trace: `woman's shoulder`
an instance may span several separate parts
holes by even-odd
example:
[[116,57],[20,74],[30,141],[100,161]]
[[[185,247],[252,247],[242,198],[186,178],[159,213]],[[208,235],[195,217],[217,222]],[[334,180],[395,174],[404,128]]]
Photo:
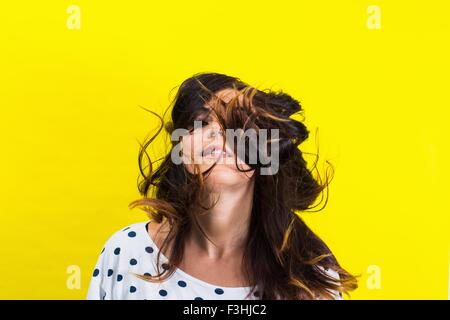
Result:
[[88,299],[111,299],[114,295],[114,289],[116,284],[124,282],[130,269],[140,267],[141,258],[144,254],[146,256],[154,250],[151,246],[151,241],[147,234],[146,227],[148,221],[144,221],[127,225],[112,233],[105,242],[95,265],[88,291]]
[[319,265],[316,266],[322,271],[322,272],[331,277],[339,281],[340,279],[339,273],[335,270],[331,268],[326,267]]
[[108,237],[103,246],[102,253],[116,253],[124,248],[130,247],[135,247],[138,242],[145,243],[149,240],[146,226],[149,221],[144,221],[127,225],[115,231]]

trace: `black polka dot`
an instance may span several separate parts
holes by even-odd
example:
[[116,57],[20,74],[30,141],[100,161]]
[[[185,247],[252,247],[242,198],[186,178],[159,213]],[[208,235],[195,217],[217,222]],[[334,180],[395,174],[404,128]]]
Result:
[[98,276],[100,271],[98,271],[100,270],[96,268],[93,273],[93,277],[97,277]]
[[163,269],[168,270],[169,269],[169,265],[167,263],[163,263],[161,266]]
[[151,276],[151,274],[147,272],[143,274],[146,276]]
[[145,250],[147,253],[153,253],[153,251],[154,251],[152,247],[148,246],[150,247],[146,247]]
[[167,291],[163,289],[159,291],[159,294],[162,296],[166,296],[167,295]]
[[121,250],[119,247],[115,249],[114,252],[115,255],[119,255]]
[[129,288],[130,292],[131,293],[132,293],[136,292],[137,288],[133,286],[130,286],[130,290]]
[[181,287],[186,287],[187,285],[188,284],[184,281],[180,280],[179,282],[178,280],[178,285]]
[[123,277],[122,275],[118,274],[117,276],[117,280],[118,282],[122,281]]
[[107,275],[108,277],[112,276],[113,272],[113,270],[112,269],[108,269]]
[[135,259],[131,259],[130,261],[130,265],[136,265],[137,264],[137,260]]
[[216,288],[215,291],[216,294],[220,295],[224,293],[224,290],[220,288]]
[[259,292],[257,291],[255,291],[254,294],[255,297],[258,297],[259,296]]
[[199,297],[195,297],[194,300],[203,300],[203,298]]
[[132,238],[136,236],[136,232],[132,231],[131,230],[128,234],[128,236]]

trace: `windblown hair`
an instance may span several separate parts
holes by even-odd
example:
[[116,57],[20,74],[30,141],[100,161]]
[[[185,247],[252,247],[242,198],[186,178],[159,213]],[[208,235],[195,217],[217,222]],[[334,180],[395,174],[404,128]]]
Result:
[[[259,172],[264,166],[258,159],[257,163],[248,163],[247,150],[245,162],[254,172],[255,185],[248,235],[243,258],[243,267],[246,278],[253,288],[249,294],[256,292],[260,299],[280,299],[295,300],[300,299],[333,298],[332,292],[347,293],[357,288],[357,278],[342,268],[326,244],[310,229],[296,212],[309,211],[319,205],[313,205],[332,179],[327,175],[323,183],[319,173],[315,180],[312,173],[317,167],[318,154],[312,170],[308,169],[299,145],[309,137],[309,131],[302,122],[290,117],[295,114],[303,115],[301,103],[282,91],[260,90],[243,82],[238,78],[216,73],[199,73],[184,81],[164,114],[172,107],[171,120],[165,123],[162,117],[147,109],[161,120],[161,125],[155,134],[141,146],[138,160],[141,178],[137,185],[142,198],[129,203],[130,208],[139,207],[158,223],[168,223],[169,229],[157,255],[157,275],[135,275],[149,282],[165,281],[183,260],[185,239],[193,223],[206,235],[198,222],[194,207],[205,207],[199,202],[204,191],[204,181],[213,168],[203,172],[190,173],[183,164],[175,164],[171,159],[170,151],[165,157],[152,162],[146,150],[164,128],[170,135],[176,128],[191,129],[195,120],[211,112],[215,113],[221,128],[240,129],[279,129],[279,169],[275,175],[263,175]],[[215,94],[224,89],[232,89],[238,94],[226,103]],[[160,254],[171,244],[168,264],[162,264],[160,269]],[[340,274],[338,280],[327,273],[328,268]],[[153,163],[162,160],[157,169],[153,169]],[[172,148],[180,141],[172,141]]]

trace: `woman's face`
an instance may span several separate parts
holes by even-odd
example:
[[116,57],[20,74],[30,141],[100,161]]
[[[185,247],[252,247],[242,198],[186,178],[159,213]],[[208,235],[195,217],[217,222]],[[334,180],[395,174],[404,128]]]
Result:
[[[198,165],[201,173],[203,173],[217,163],[208,176],[205,181],[206,186],[214,189],[218,188],[231,187],[243,184],[249,183],[254,174],[254,170],[247,172],[240,172],[236,166],[236,156],[231,145],[224,144],[225,133],[221,128],[212,111],[206,118],[199,118],[195,120],[201,121],[201,125],[194,127],[190,134],[182,136],[181,145],[184,163],[189,173],[194,173],[194,164]],[[238,157],[237,164],[241,170],[247,170],[251,168]]]

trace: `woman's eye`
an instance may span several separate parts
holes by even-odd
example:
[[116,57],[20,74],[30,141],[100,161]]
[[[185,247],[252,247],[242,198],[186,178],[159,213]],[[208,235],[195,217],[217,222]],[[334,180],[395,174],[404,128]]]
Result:
[[200,125],[202,127],[204,127],[210,124],[209,123],[207,120],[205,120],[200,119],[195,121],[200,122],[201,122]]

